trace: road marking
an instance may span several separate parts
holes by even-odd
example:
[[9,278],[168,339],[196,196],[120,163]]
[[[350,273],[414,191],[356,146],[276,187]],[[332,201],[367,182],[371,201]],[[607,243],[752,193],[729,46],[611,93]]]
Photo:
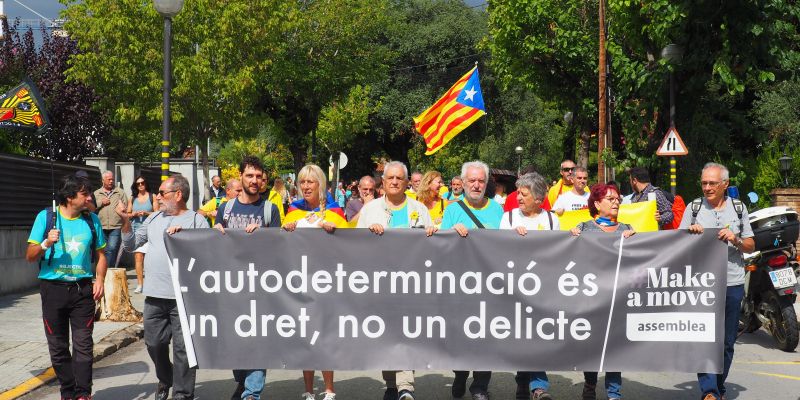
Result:
[[55,378],[54,368],[50,367],[42,373],[7,391],[0,394],[0,400],[10,400],[15,399],[45,384]]
[[779,378],[800,381],[800,376],[797,376],[781,374],[769,373],[756,371],[742,370],[736,370],[739,371],[747,372],[749,373],[764,376],[774,377]]

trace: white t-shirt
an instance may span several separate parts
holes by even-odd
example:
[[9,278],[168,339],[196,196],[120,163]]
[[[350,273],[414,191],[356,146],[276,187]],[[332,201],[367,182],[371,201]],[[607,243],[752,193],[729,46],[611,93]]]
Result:
[[587,192],[583,193],[583,195],[576,195],[573,191],[569,191],[560,195],[552,207],[553,210],[562,209],[562,208],[566,211],[573,211],[582,209],[588,207],[588,203],[589,193]]
[[[551,223],[546,211],[542,210],[536,217],[525,217],[518,207],[508,212],[505,212],[500,223],[499,229],[514,229],[520,226],[524,226],[528,230],[551,230]],[[554,214],[552,214],[552,230],[559,230],[560,228],[558,217]],[[509,223],[509,213],[511,213],[511,223]]]
[[494,201],[503,206],[506,200],[506,196],[505,195],[497,194],[493,197]]

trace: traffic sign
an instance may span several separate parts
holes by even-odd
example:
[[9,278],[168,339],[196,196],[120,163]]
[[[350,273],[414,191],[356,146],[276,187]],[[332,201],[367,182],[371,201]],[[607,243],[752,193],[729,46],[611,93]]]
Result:
[[669,129],[666,135],[656,153],[659,156],[680,156],[688,154],[688,149],[680,137],[677,131],[673,125]]
[[[346,166],[348,162],[348,158],[345,153],[341,152],[339,154],[339,170],[344,169]],[[332,156],[333,155],[329,156],[329,164],[333,165],[334,161]]]

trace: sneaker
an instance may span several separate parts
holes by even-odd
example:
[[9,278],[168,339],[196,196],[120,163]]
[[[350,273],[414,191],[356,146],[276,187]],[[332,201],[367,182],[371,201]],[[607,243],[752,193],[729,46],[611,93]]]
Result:
[[231,396],[231,400],[241,400],[241,397],[245,389],[243,383],[237,382],[237,386],[235,390]]
[[487,393],[473,393],[472,395],[472,399],[475,400],[490,400],[489,394]]
[[251,395],[247,396],[244,400],[255,400],[255,397]]
[[551,400],[552,398],[544,389],[538,388],[532,392],[531,396],[531,400],[545,400],[543,399]]
[[596,400],[596,385],[585,383],[584,384],[582,394],[582,399],[585,400]]
[[452,385],[451,390],[452,397],[459,399],[465,395],[466,391],[466,378],[462,380],[457,378],[455,378]]
[[134,293],[142,293],[142,286],[140,285],[136,285],[138,286],[134,289]]
[[712,393],[707,393],[703,398],[703,400],[718,400],[718,398]]
[[398,389],[396,388],[387,388],[384,394],[383,399],[384,400],[398,400],[399,398]]
[[336,395],[335,393],[327,392],[323,392],[325,393],[321,393],[321,395],[324,395],[323,400],[335,400]]
[[414,394],[412,391],[406,390],[400,390],[398,400],[415,400]]
[[158,383],[154,398],[156,400],[166,400],[169,396],[169,391],[170,387],[165,385],[161,383]]
[[301,394],[301,398],[304,400],[315,400],[315,398],[314,394],[307,392],[303,392],[305,393]]

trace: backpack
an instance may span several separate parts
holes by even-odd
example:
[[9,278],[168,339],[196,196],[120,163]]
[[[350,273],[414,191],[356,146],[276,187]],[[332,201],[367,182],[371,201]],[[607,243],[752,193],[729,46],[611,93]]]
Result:
[[[96,261],[96,253],[95,249],[97,245],[97,233],[90,213],[81,212],[80,215],[81,219],[87,223],[91,231],[92,236],[90,248],[91,263],[94,264]],[[56,227],[56,214],[52,208],[46,208],[46,224],[44,232],[43,241],[46,239],[48,232]],[[49,255],[47,258],[47,265],[50,265],[56,251],[52,248]],[[39,266],[41,270],[42,262],[45,258],[46,251],[39,261]]]
[[[262,227],[268,227],[271,222],[272,212],[272,207],[275,205],[270,201],[265,199],[263,210],[263,218]],[[225,207],[223,213],[223,220],[226,226],[231,214],[234,202],[238,201],[238,198],[235,198],[226,202]]]
[[673,220],[670,224],[662,226],[664,230],[678,229],[679,227],[686,209],[686,205],[683,199],[680,195],[676,195],[672,204]]
[[[731,198],[734,208],[739,220],[739,233],[743,232],[743,217],[744,205],[740,200],[735,198]],[[691,223],[692,225],[696,223],[696,218],[702,206],[702,198],[697,198],[691,202],[692,218]]]

